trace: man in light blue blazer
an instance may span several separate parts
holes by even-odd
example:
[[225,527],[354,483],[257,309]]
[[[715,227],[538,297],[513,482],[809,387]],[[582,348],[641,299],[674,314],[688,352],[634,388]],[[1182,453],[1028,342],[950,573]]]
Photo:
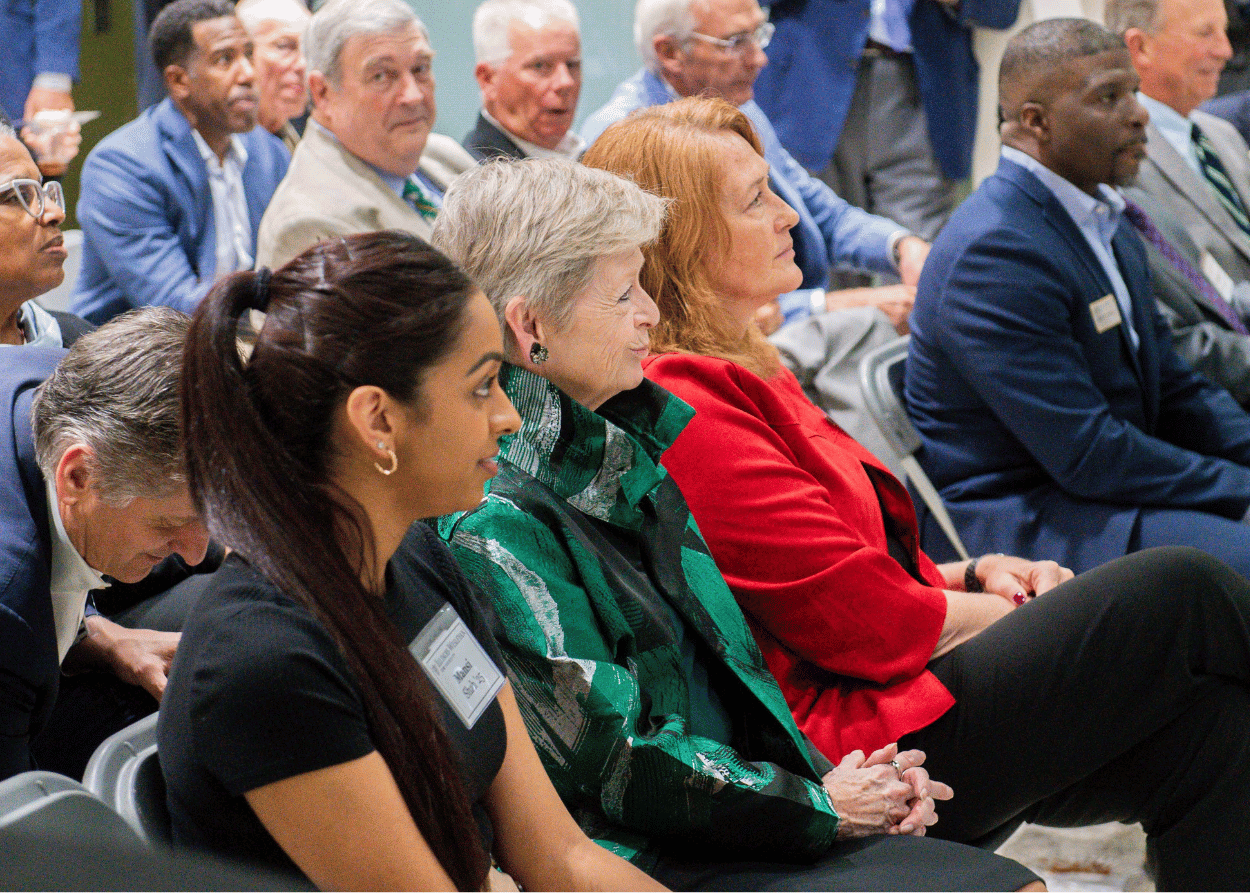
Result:
[[[1179,360],[1154,302],[1144,247],[1112,186],[1131,182],[1145,153],[1147,113],[1135,97],[1138,79],[1120,38],[1086,19],[1056,19],[1036,23],[1015,36],[1007,47],[999,77],[1004,147],[999,169],[961,206],[936,241],[918,288],[906,382],[906,406],[924,440],[920,461],[939,490],[970,552],[1006,552],[1056,560],[1079,573],[1128,552],[1157,545],[1182,544],[1202,548],[1250,576],[1250,526],[1242,522],[1250,505],[1250,417],[1224,392]],[[924,546],[942,555],[940,535],[931,518],[924,519]]]
[[157,65],[164,73],[170,96],[101,142],[90,154],[83,168],[81,198],[76,212],[85,237],[83,261],[71,306],[78,315],[99,324],[126,310],[145,305],[166,305],[190,314],[214,282],[228,273],[253,267],[257,232],[264,212],[289,165],[290,155],[279,139],[256,125],[257,96],[253,86],[252,43],[227,0],[180,0],[162,10],[152,27],[152,45]]

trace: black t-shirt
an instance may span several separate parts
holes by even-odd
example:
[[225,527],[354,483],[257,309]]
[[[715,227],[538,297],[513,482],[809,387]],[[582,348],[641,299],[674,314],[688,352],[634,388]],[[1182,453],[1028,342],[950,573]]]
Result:
[[[376,750],[370,737],[364,704],[351,671],[327,630],[306,609],[281,592],[236,553],[228,557],[189,617],[171,670],[160,713],[157,741],[176,842],[289,871],[298,870],[251,811],[242,794],[267,784],[362,757]],[[445,545],[423,524],[415,524],[388,566],[387,610],[404,640],[412,644],[448,603],[453,607],[498,669],[505,667],[492,635],[496,618],[482,606]],[[441,695],[437,695],[474,812],[489,848],[492,833],[482,799],[502,764],[506,743],[503,714],[495,698],[469,728]]]

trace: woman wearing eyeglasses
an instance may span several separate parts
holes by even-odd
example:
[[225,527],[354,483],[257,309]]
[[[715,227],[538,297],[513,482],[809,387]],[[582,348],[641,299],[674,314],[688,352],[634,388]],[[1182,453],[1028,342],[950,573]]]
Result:
[[66,347],[95,327],[72,314],[44,310],[34,299],[58,286],[64,278],[63,264],[66,257],[60,226],[65,217],[65,199],[59,182],[42,183],[40,172],[31,155],[10,126],[0,121],[0,344]]

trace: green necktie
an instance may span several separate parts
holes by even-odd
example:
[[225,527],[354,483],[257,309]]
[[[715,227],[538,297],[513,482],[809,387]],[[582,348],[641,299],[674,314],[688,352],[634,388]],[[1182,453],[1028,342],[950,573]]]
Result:
[[1250,237],[1250,217],[1240,196],[1232,184],[1225,167],[1209,140],[1196,123],[1192,128],[1192,138],[1200,168],[1205,178],[1214,191],[1220,204],[1234,220],[1242,231]]
[[420,184],[416,181],[414,176],[405,180],[402,195],[424,219],[431,221],[437,216],[439,208],[429,197]]

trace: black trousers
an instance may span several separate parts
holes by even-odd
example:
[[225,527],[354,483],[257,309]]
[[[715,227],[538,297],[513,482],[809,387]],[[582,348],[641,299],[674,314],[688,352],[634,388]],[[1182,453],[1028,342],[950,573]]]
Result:
[[1250,582],[1207,554],[1191,548],[1170,547],[1138,552],[1086,573],[1019,608],[987,630],[930,664],[957,704],[934,724],[903,737],[899,747],[924,749],[931,776],[953,785],[955,799],[939,805],[939,822],[929,832],[945,839],[994,846],[1024,820],[1059,827],[1111,821],[1141,822],[1148,835],[1148,853],[1160,889],[1250,889]]

